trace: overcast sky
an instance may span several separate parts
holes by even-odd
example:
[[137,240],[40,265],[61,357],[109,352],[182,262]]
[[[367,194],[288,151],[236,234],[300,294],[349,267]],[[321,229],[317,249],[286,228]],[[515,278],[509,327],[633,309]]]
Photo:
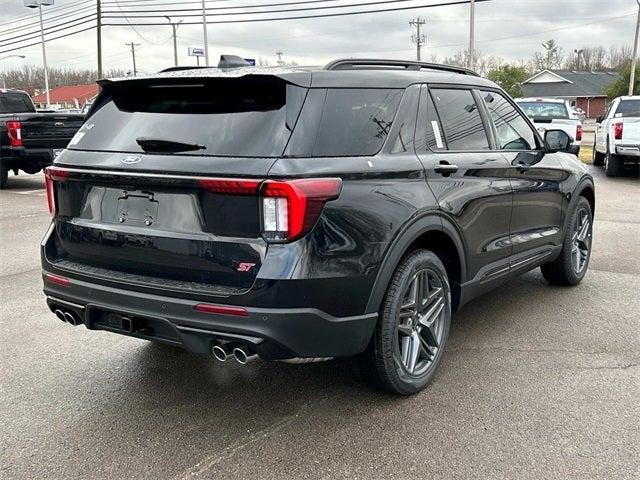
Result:
[[[300,64],[322,64],[336,57],[377,57],[415,59],[415,47],[411,42],[410,19],[419,16],[426,18],[427,45],[423,59],[434,53],[443,58],[467,47],[469,26],[468,5],[459,5],[332,18],[212,25],[208,27],[210,55],[214,65],[221,53],[276,60],[275,51],[283,51],[285,59],[294,60]],[[476,46],[482,53],[504,57],[509,60],[527,58],[540,48],[541,41],[553,38],[568,52],[585,45],[630,45],[633,41],[637,7],[636,0],[493,0],[476,5]],[[171,28],[167,26],[136,27],[137,33],[130,27],[103,27],[104,69],[116,68],[131,69],[131,53],[125,42],[141,43],[137,51],[138,71],[151,72],[173,64]],[[96,30],[46,43],[49,64],[56,67],[95,68]],[[37,11],[25,8],[22,0],[0,0],[0,41],[16,34],[2,31],[27,22],[38,21]],[[201,25],[178,27],[178,50],[180,64],[195,64],[195,59],[187,56],[188,46],[203,46]],[[9,53],[25,55],[25,60],[12,58],[0,60],[0,70],[26,63],[42,65],[40,45]],[[224,5],[255,5],[290,2],[294,0],[227,0]],[[80,0],[55,0],[55,7],[45,7],[43,11],[71,4],[78,4]],[[424,5],[453,0],[414,0],[413,5]],[[363,3],[376,0],[336,0],[333,4]],[[141,0],[140,3],[169,3],[170,0]],[[210,7],[223,5],[222,1],[206,0]],[[96,0],[87,0],[86,5],[94,4]],[[122,0],[122,6],[132,0]],[[109,10],[118,10],[114,4]],[[379,5],[369,8],[386,8]]]

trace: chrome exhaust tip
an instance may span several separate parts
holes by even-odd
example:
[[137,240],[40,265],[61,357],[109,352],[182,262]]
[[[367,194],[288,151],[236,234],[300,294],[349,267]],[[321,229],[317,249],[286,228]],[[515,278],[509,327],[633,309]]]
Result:
[[258,355],[254,353],[250,352],[244,347],[237,347],[233,349],[233,355],[239,364],[245,365],[253,360],[257,359]]
[[76,326],[80,324],[80,323],[78,319],[77,320],[74,314],[70,312],[65,312],[64,314],[64,318],[66,322],[74,326]]
[[66,322],[65,316],[63,311],[59,309],[56,309],[54,312],[58,319],[59,319],[64,322]]
[[223,345],[215,345],[212,349],[212,353],[215,358],[220,362],[224,362],[229,359],[229,357],[233,354]]

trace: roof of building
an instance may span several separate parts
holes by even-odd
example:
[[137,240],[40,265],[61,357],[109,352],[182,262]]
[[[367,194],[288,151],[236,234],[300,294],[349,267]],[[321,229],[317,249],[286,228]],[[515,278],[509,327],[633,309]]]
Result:
[[[94,83],[91,84],[56,87],[50,90],[50,103],[74,102],[75,98],[78,102],[79,106],[81,106],[89,100],[95,97],[99,92],[99,86]],[[42,103],[46,102],[46,92],[32,97],[33,103]]]
[[606,96],[603,92],[604,88],[617,80],[618,76],[618,72],[600,72],[580,71],[558,70],[543,70],[525,81],[522,85],[523,96],[532,97],[585,97]]

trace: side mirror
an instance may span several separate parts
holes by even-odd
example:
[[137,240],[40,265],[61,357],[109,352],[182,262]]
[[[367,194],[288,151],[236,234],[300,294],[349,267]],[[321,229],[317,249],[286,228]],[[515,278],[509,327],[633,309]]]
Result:
[[548,152],[551,153],[559,151],[569,151],[573,140],[567,133],[562,130],[551,129],[546,131],[544,135],[544,139],[548,147]]
[[602,115],[598,116],[597,116],[595,120],[596,123],[600,123],[604,120],[604,116]]

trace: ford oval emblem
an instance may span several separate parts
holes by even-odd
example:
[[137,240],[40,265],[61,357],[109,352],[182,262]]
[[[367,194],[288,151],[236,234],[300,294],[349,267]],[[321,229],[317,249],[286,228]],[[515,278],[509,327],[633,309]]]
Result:
[[128,155],[130,156],[126,156],[121,159],[121,162],[128,165],[135,164],[139,163],[142,159],[140,156],[132,155]]

